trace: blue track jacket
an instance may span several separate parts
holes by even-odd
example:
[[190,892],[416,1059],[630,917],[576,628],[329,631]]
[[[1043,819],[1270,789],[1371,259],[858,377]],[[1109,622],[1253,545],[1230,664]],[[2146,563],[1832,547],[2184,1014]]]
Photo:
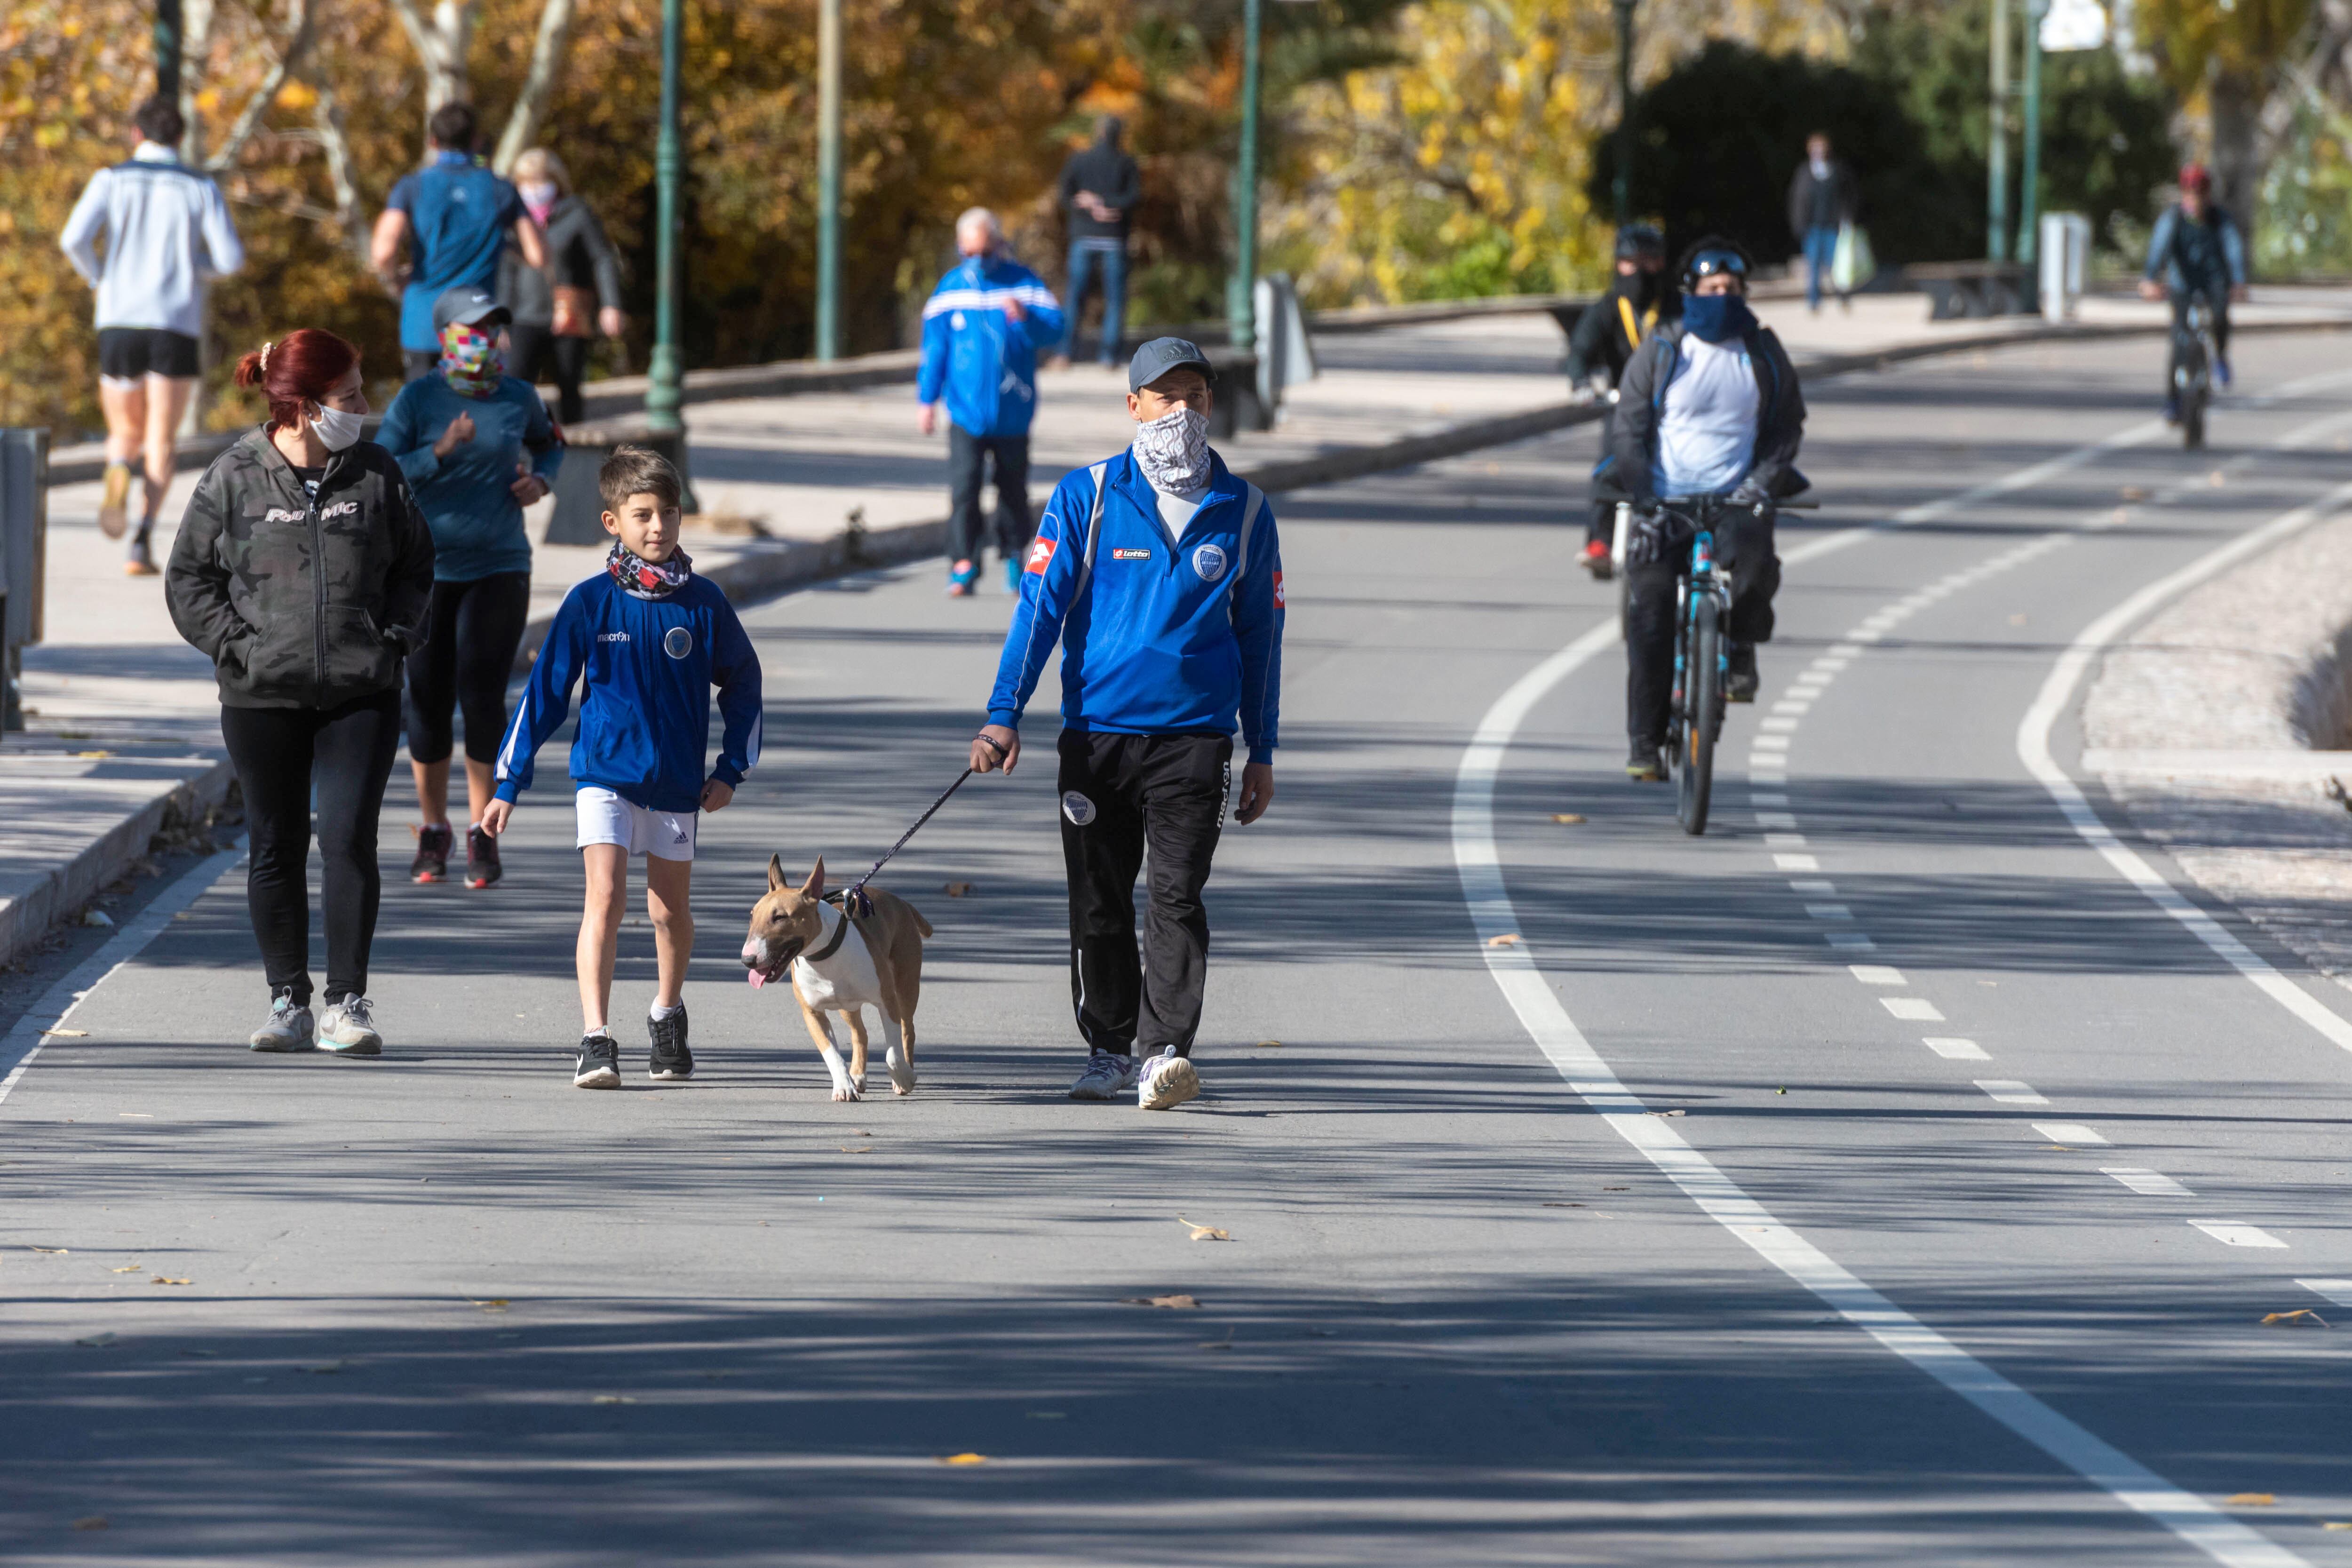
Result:
[[1059,643],[1065,729],[1148,735],[1240,730],[1251,762],[1270,762],[1276,744],[1285,595],[1276,521],[1269,505],[1213,454],[1212,488],[1179,542],[1171,538],[1153,491],[1129,451],[1070,474],[1056,486],[1027,558],[1020,595],[989,705],[988,722],[1015,728],[1048,658]]
[[565,722],[573,682],[585,676],[580,723],[569,763],[574,784],[601,786],[648,810],[696,811],[704,782],[711,689],[716,684],[724,727],[719,761],[708,776],[736,787],[760,759],[762,732],[761,681],[756,652],[721,590],[697,575],[665,600],[644,600],[630,595],[607,574],[572,587],[548,633],[496,761],[497,797],[512,803],[532,783],[534,752]]
[[[969,258],[944,276],[925,305],[918,400],[927,405],[945,399],[952,423],[979,437],[1020,437],[1028,434],[1036,405],[1035,376],[1037,350],[1059,342],[1064,331],[1064,311],[1053,292],[1029,269],[1005,257]],[[1018,300],[1027,313],[1015,324],[1003,311],[1007,300]]]

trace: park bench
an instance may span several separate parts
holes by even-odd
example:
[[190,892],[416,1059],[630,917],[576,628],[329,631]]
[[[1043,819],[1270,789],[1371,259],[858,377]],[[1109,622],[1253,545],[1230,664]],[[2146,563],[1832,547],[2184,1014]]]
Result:
[[1904,268],[1905,279],[1930,298],[1930,321],[2031,313],[2037,309],[2034,269],[2023,263],[1980,261],[1914,264]]

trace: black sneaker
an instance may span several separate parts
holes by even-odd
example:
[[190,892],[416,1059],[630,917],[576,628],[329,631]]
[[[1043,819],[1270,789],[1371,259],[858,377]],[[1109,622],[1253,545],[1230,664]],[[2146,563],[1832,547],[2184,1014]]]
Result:
[[616,1089],[622,1082],[617,1044],[608,1032],[585,1035],[580,1043],[573,1086],[585,1089]]
[[446,881],[448,859],[454,848],[454,832],[448,825],[445,824],[422,826],[412,828],[418,843],[410,870],[411,879],[418,884]]
[[664,1019],[648,1016],[647,1023],[650,1043],[649,1077],[656,1080],[672,1081],[691,1079],[694,1069],[693,1058],[688,1043],[688,1028],[687,1013],[682,1004],[677,1010]]
[[1666,775],[1661,747],[1655,743],[1637,741],[1632,743],[1626,772],[1628,777],[1635,782],[1663,782]]
[[1727,649],[1725,696],[1727,702],[1751,703],[1756,700],[1760,683],[1754,644],[1732,643]]
[[479,826],[473,826],[468,830],[467,885],[473,889],[484,889],[499,880],[503,873],[496,839]]

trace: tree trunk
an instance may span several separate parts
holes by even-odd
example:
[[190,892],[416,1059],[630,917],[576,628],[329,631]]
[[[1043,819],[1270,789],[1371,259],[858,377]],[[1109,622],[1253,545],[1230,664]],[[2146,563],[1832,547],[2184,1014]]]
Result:
[[480,0],[435,0],[429,20],[417,0],[393,0],[394,5],[418,54],[425,74],[424,118],[429,123],[432,113],[449,102],[471,102],[468,59],[471,37],[478,16]]
[[2257,207],[2263,160],[2261,153],[2261,111],[2266,96],[2263,83],[2245,74],[2216,68],[2208,80],[2215,200],[2231,214],[2250,243],[2258,220]]
[[547,106],[561,78],[568,52],[569,35],[575,10],[575,0],[545,0],[526,80],[500,136],[491,167],[501,176],[509,176],[518,157],[532,145],[543,121]]

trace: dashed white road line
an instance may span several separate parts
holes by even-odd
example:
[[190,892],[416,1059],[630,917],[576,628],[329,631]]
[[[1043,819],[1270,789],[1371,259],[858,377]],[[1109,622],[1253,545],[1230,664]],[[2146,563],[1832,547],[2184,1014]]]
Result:
[[2100,1167],[2101,1172],[2137,1194],[2153,1196],[2194,1197],[2192,1191],[2171,1177],[2152,1170],[2135,1167]]
[[2050,1103],[2045,1097],[2024,1081],[2009,1079],[1979,1079],[1975,1081],[1977,1087],[1996,1102],[2026,1105],[2046,1105]]
[[1980,1061],[1991,1059],[1989,1054],[1974,1040],[1962,1037],[1923,1037],[1923,1043],[1937,1055],[1948,1059]]
[[1881,1005],[1895,1018],[1906,1021],[1945,1022],[1945,1016],[1931,1000],[1916,997],[1881,997]]
[[2069,1144],[2106,1145],[2109,1140],[2087,1125],[2074,1123],[2036,1122],[2032,1124],[2036,1131],[2053,1142]]
[[2284,1249],[2286,1245],[2256,1226],[2241,1222],[2220,1222],[2190,1219],[2188,1224],[2227,1245],[2246,1247]]
[[2296,1283],[2338,1306],[2352,1310],[2352,1279],[2300,1279]]

